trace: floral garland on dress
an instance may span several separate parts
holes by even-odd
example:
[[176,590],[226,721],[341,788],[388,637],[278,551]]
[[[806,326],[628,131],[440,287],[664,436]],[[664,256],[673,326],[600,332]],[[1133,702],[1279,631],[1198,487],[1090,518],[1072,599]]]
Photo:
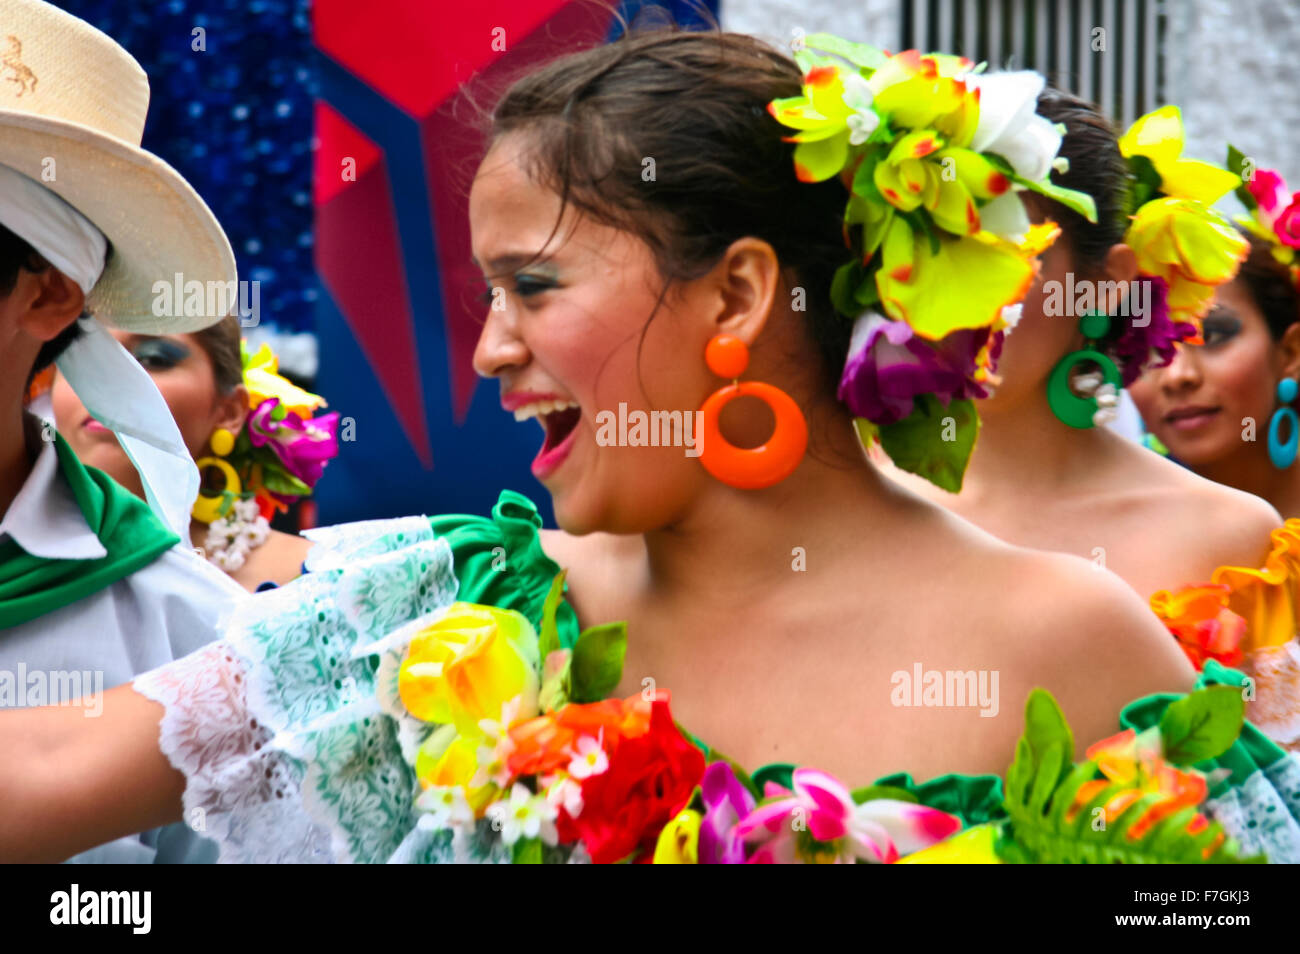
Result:
[[554,579],[538,631],[518,612],[461,601],[407,625],[367,650],[382,653],[377,678],[379,707],[398,722],[401,748],[417,779],[419,827],[459,839],[498,838],[516,864],[567,861],[727,864],[737,863],[1170,862],[1233,862],[1241,860],[1237,843],[1199,810],[1208,795],[1208,779],[1191,764],[1226,752],[1243,728],[1244,702],[1238,687],[1218,686],[1200,690],[1169,706],[1159,725],[1140,733],[1130,729],[1088,748],[1084,762],[1073,764],[1074,739],[1051,694],[1035,689],[1026,705],[1026,729],[1006,778],[1005,819],[964,828],[959,817],[919,804],[912,792],[885,786],[855,789],[813,767],[794,769],[789,788],[769,782],[760,789],[741,767],[688,737],[671,718],[669,691],[652,688],[626,699],[606,698],[620,682],[627,632],[622,622],[585,629],[571,650],[560,648],[555,620],[565,574]]

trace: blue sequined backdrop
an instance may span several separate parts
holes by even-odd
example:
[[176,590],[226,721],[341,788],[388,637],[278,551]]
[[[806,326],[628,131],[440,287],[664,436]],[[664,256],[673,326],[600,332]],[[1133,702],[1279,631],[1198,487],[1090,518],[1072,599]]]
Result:
[[[317,287],[313,264],[311,181],[312,101],[315,93],[309,0],[169,0],[143,3],[120,0],[59,0],[58,6],[98,27],[131,52],[148,74],[152,93],[143,146],[175,167],[197,190],[223,225],[234,249],[241,279],[260,281],[261,320],[285,332],[311,331]],[[205,50],[197,51],[195,29],[201,29]]]

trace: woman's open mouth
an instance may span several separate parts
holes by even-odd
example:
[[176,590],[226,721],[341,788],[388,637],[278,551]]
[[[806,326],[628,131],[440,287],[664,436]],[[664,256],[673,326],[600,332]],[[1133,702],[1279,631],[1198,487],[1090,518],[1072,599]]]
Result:
[[531,466],[532,473],[540,480],[557,470],[567,457],[574,443],[582,413],[579,404],[563,399],[535,401],[515,408],[513,412],[517,421],[536,418],[545,431],[544,442]]

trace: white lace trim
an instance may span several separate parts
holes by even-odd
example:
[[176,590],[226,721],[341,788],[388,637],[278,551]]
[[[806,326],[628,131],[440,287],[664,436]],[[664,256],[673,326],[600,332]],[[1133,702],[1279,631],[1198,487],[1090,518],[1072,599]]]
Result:
[[136,690],[164,706],[159,748],[187,778],[183,802],[186,821],[219,844],[221,862],[285,862],[384,861],[394,857],[414,827],[413,779],[398,746],[396,725],[381,714],[375,692],[377,642],[412,619],[423,617],[452,603],[458,587],[449,546],[434,536],[426,518],[397,519],[316,530],[307,565],[315,572],[245,601],[225,623],[225,639],[134,680]]
[[1289,753],[1266,769],[1254,771],[1242,785],[1206,802],[1207,811],[1240,843],[1244,855],[1265,854],[1270,863],[1300,864],[1300,759]]

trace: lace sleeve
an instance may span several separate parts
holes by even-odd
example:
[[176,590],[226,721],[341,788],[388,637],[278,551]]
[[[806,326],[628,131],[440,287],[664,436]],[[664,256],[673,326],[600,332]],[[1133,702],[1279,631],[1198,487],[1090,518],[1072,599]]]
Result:
[[372,862],[410,859],[417,818],[413,809],[415,779],[402,756],[397,723],[380,711],[376,691],[383,637],[450,604],[458,592],[451,551],[422,517],[360,525],[317,541],[308,564],[315,572],[242,602],[223,625],[223,640],[134,680],[134,689],[164,706],[159,748],[185,777],[184,818],[194,829],[219,843],[221,862]]

